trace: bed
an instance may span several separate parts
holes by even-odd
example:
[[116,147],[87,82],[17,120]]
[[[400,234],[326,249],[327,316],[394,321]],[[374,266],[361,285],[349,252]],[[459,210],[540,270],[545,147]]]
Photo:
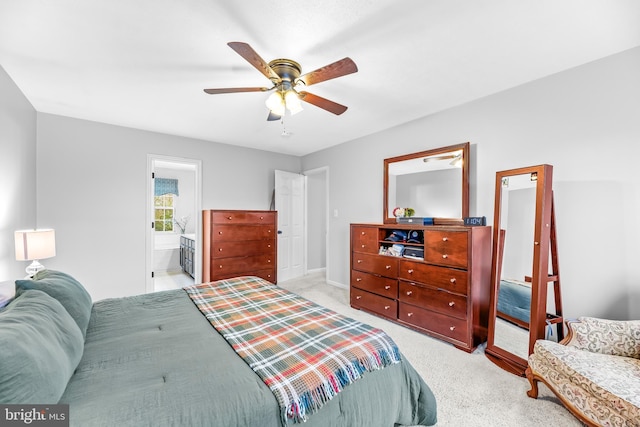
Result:
[[517,325],[525,329],[529,329],[531,299],[531,284],[527,282],[523,282],[509,279],[500,280],[497,308],[497,315],[501,318]]
[[[33,280],[16,280],[17,296],[5,307],[0,309],[0,403],[61,403],[69,405],[70,426],[271,426],[296,425],[296,420],[286,420],[273,392],[237,353],[199,309],[186,291],[181,289],[93,302],[81,284],[65,273],[46,270]],[[305,426],[412,425],[432,425],[436,423],[436,403],[433,393],[407,360],[399,353],[401,361],[364,374],[359,379],[348,385],[306,418]],[[211,286],[216,286],[229,281],[211,282]]]

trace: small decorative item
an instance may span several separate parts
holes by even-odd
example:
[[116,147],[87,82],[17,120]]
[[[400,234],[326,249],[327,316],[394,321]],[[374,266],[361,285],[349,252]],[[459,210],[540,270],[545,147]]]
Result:
[[188,222],[189,218],[189,216],[184,216],[179,219],[174,219],[175,224],[179,227],[181,234],[185,234],[186,226]]
[[396,207],[393,211],[393,215],[397,218],[406,216],[405,213],[405,209],[400,207]]
[[404,216],[407,217],[413,217],[415,214],[415,210],[412,208],[404,208]]

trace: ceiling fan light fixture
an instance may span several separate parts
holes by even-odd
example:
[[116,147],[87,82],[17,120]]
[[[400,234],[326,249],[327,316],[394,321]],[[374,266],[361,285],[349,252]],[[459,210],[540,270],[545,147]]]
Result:
[[285,103],[283,98],[280,92],[276,91],[269,96],[265,102],[266,107],[275,114],[280,116],[284,115],[285,109]]
[[297,93],[293,90],[290,90],[285,93],[284,99],[286,108],[287,108],[293,116],[303,110],[301,102]]

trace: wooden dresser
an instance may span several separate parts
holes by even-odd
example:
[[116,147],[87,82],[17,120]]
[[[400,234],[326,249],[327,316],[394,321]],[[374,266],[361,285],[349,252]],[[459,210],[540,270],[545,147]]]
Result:
[[251,275],[260,277],[273,283],[277,283],[277,211],[207,210],[203,210],[203,264],[202,281],[206,282],[240,276]]
[[[491,269],[491,227],[439,226],[420,226],[400,224],[351,224],[351,275],[350,302],[352,307],[364,310],[446,341],[470,353],[487,338]],[[394,244],[400,244],[409,249],[424,249],[424,259],[413,259],[380,254],[380,247],[387,249]],[[406,232],[418,231],[419,243],[395,242],[386,240],[395,229]]]

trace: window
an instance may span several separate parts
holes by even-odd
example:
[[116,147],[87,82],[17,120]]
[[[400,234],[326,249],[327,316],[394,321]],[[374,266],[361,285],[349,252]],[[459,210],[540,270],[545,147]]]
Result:
[[154,205],[155,231],[160,232],[173,232],[174,228],[174,194],[165,194],[163,195],[154,197]]

